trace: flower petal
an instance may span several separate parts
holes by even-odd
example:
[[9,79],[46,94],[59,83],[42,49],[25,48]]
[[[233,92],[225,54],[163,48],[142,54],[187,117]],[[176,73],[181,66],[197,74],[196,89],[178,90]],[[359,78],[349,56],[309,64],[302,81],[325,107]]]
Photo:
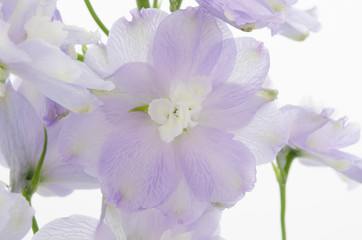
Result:
[[325,151],[329,149],[336,149],[346,147],[353,144],[357,143],[360,138],[360,127],[358,123],[349,123],[345,125],[346,118],[342,118],[341,120],[335,121],[330,120],[329,122],[311,134],[309,136],[307,140],[307,145],[321,152]]
[[154,65],[162,76],[170,81],[176,79],[180,81],[187,81],[196,76],[208,76],[217,62],[222,48],[222,33],[213,17],[200,8],[187,8],[189,9],[177,11],[170,15],[162,21],[155,36],[153,51],[153,55]]
[[106,90],[108,91],[114,88],[113,84],[105,81],[96,76],[86,65],[78,61],[73,60],[62,52],[57,48],[39,39],[29,39],[19,44],[19,48],[26,52],[31,57],[32,61],[27,67],[43,74],[49,77],[77,85],[87,88],[101,90]]
[[150,104],[152,100],[163,97],[169,89],[167,85],[164,85],[162,81],[158,75],[155,69],[150,65],[145,63],[134,62],[132,63],[128,63],[119,68],[114,74],[112,79],[119,89],[126,95],[128,95],[131,100],[135,102],[140,106]]
[[1,182],[0,183],[0,236],[2,240],[7,240],[22,239],[26,233],[30,230],[32,222],[32,218],[34,214],[34,210],[29,206],[29,204],[22,195],[16,193],[8,192],[5,188],[5,184]]
[[99,220],[90,217],[79,215],[73,215],[69,217],[56,219],[47,224],[38,231],[34,236],[32,240],[90,240],[101,240],[105,239],[110,240],[117,240],[116,236],[110,231],[108,227],[103,224],[102,223],[98,229]]
[[[247,125],[251,121],[258,110],[263,106],[275,98],[275,97],[254,96],[250,98],[249,94],[245,88],[235,84],[226,83],[215,89],[209,94],[203,104],[199,120],[200,124],[218,129],[229,130],[237,130]],[[259,92],[263,93],[264,89]]]
[[[128,118],[123,121],[123,128],[109,136],[105,143],[99,164],[99,176],[102,191],[106,198],[106,202],[130,211],[153,207],[162,202],[171,192],[174,188],[178,179],[176,169],[176,163],[172,146],[171,144],[167,144],[160,139],[157,127],[149,120],[149,116],[142,112],[130,112]],[[143,120],[139,117],[142,116]]]
[[255,159],[248,149],[240,142],[233,140],[233,135],[209,128],[204,128],[197,126],[188,132],[181,135],[180,140],[180,144],[179,155],[184,175],[189,185],[197,197],[201,200],[215,202],[230,202],[238,199],[253,188],[255,181]]
[[268,163],[274,160],[280,149],[286,145],[288,140],[288,129],[285,122],[284,118],[273,103],[265,105],[257,112],[255,116],[249,124],[236,133],[236,139],[244,143],[251,151],[255,155],[257,165]]
[[237,55],[236,60],[233,71],[228,81],[239,84],[246,89],[245,92],[249,92],[250,96],[255,94],[261,87],[264,83],[268,73],[269,69],[269,54],[267,50],[262,43],[252,38],[239,38],[235,39]]
[[11,40],[8,36],[9,24],[5,22],[0,19],[0,63],[2,64],[6,64],[20,62],[30,62],[31,58],[27,55],[25,51],[23,51],[16,46]]
[[107,43],[107,50],[110,67],[110,73],[114,71],[124,64],[130,62],[147,62],[150,56],[154,37],[159,24],[168,14],[164,12],[156,9],[144,9],[140,11],[136,10],[131,11],[132,17],[133,17],[132,21],[127,21],[124,17],[114,23],[111,29]]
[[174,191],[163,204],[157,207],[157,209],[161,210],[165,216],[166,216],[173,222],[185,224],[191,222],[193,222],[199,218],[203,213],[209,204],[209,202],[204,202],[199,200],[195,195],[188,185],[185,179],[183,177]]
[[311,110],[306,109],[298,106],[286,105],[280,109],[280,110],[287,122],[289,130],[289,145],[293,145],[296,144],[301,145],[305,145],[306,140],[309,135],[313,132],[320,128],[328,122],[328,116],[330,115],[328,111],[325,111],[320,115]]
[[42,122],[29,102],[20,94],[14,91],[12,85],[8,85],[4,97],[0,97],[0,127],[1,131],[0,138],[0,148],[11,171],[10,175],[12,191],[20,193],[27,183],[26,180],[26,176],[29,170],[35,169],[38,160],[40,156],[43,145],[44,138]]

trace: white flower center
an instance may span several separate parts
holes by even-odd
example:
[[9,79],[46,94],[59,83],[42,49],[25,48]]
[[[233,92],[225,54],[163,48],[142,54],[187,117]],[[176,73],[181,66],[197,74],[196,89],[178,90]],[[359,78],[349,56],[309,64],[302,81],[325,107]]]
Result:
[[206,96],[211,90],[211,84],[207,78],[203,77],[199,77],[190,83],[178,83],[171,86],[169,98],[162,98],[154,99],[150,104],[148,108],[148,113],[153,121],[160,125],[158,129],[162,140],[169,143],[174,140],[174,138],[180,135],[186,129],[195,127],[198,123],[199,114],[201,110],[201,105]]

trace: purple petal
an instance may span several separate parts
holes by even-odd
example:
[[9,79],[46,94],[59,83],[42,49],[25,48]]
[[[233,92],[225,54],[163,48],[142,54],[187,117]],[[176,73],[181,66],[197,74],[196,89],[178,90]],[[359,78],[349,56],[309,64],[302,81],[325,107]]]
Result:
[[139,63],[135,62],[133,63],[129,63],[124,65],[115,72],[112,79],[119,89],[131,98],[139,106],[144,105],[148,105],[153,100],[164,96],[169,90],[168,86],[165,82],[161,82],[162,80],[153,67],[145,63]]
[[42,150],[44,137],[42,122],[34,109],[28,101],[20,94],[14,91],[12,87],[8,84],[4,97],[0,98],[0,127],[1,131],[0,138],[0,146],[8,165],[11,170],[11,184],[13,192],[19,192],[27,185],[26,176],[31,169],[35,169],[36,165]]
[[318,151],[322,152],[329,149],[336,149],[346,147],[351,145],[357,143],[360,138],[360,127],[358,123],[351,123],[345,124],[346,119],[342,118],[341,120],[335,121],[331,120],[326,124],[311,134],[309,136],[307,140],[307,144]]
[[164,19],[159,26],[158,30],[155,37],[153,49],[153,55],[154,65],[163,76],[170,81],[177,79],[181,81],[187,81],[196,76],[208,76],[215,65],[220,54],[222,46],[222,34],[214,18],[206,13],[200,8],[190,8],[175,12]]
[[80,114],[76,114],[72,113],[62,120],[62,128],[58,137],[59,139],[59,151],[61,159],[65,163],[73,163],[79,165],[84,166],[87,172],[94,176],[97,176],[97,162],[102,152],[102,147],[107,137],[115,128],[110,125],[105,118],[104,113],[98,109],[90,113]]
[[286,120],[289,130],[289,144],[297,144],[301,146],[305,144],[307,137],[313,132],[325,125],[329,121],[327,117],[330,115],[318,114],[311,110],[305,109],[301,107],[290,105],[286,105],[280,109]]
[[173,222],[183,224],[193,222],[199,218],[203,213],[209,204],[209,202],[204,202],[199,200],[195,195],[188,185],[185,179],[183,177],[174,191],[163,204],[157,207],[157,209],[161,210],[165,216],[166,216]]
[[157,9],[144,9],[140,11],[136,10],[131,11],[132,17],[132,21],[127,21],[124,17],[114,23],[111,29],[107,43],[107,50],[110,67],[110,72],[114,71],[124,64],[130,62],[147,62],[152,51],[153,40],[157,29],[160,23],[167,15],[166,13]]
[[264,83],[268,73],[269,69],[269,55],[268,50],[264,47],[263,43],[259,42],[252,38],[239,38],[235,39],[237,55],[236,60],[233,71],[228,81],[239,84],[242,86],[249,92],[250,96],[255,94],[261,87]]
[[271,99],[255,96],[250,98],[249,93],[245,88],[235,84],[226,83],[215,89],[209,94],[203,104],[203,108],[199,120],[200,124],[211,127],[226,130],[236,130],[247,125],[252,119],[256,113],[262,106],[271,101]]
[[353,155],[341,151],[335,150],[331,150],[328,152],[321,153],[313,150],[309,150],[306,154],[306,157],[324,164],[333,168],[337,171],[346,176],[358,182],[362,182],[362,159]]
[[6,64],[21,62],[30,62],[30,58],[26,53],[26,52],[21,50],[20,48],[16,46],[8,36],[9,24],[5,22],[0,19],[0,59],[1,63]]
[[250,191],[253,187],[255,182],[255,159],[248,149],[241,143],[232,139],[233,135],[209,128],[204,128],[197,126],[188,132],[181,135],[180,140],[180,146],[178,154],[180,154],[182,167],[186,180],[196,196],[201,200],[216,202],[227,202],[236,200],[243,196],[246,191]]
[[[104,146],[104,150],[99,163],[99,176],[102,191],[106,198],[107,203],[115,204],[119,207],[131,211],[153,207],[162,202],[171,192],[175,188],[178,178],[176,171],[176,162],[173,150],[172,145],[161,141],[158,132],[157,126],[153,124],[145,113],[141,112],[130,112],[128,118],[123,121],[123,128],[109,136]],[[140,119],[139,115],[144,116],[144,120]]]
[[236,139],[244,143],[251,151],[255,156],[257,165],[262,164],[268,163],[274,160],[280,149],[286,145],[288,140],[288,129],[285,122],[284,118],[273,103],[271,103],[262,107],[256,114],[252,121],[245,127],[236,133]]

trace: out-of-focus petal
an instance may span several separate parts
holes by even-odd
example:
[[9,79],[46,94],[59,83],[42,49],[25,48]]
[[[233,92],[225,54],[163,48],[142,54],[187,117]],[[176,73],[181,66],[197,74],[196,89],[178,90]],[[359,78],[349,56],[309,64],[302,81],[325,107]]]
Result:
[[294,40],[301,41],[305,40],[309,35],[309,31],[316,32],[320,30],[321,26],[317,19],[316,12],[315,8],[309,10],[303,11],[291,8],[285,12],[286,16],[286,22],[280,25],[278,32],[283,35]]
[[228,81],[239,84],[249,91],[251,95],[255,94],[260,88],[263,84],[267,76],[269,69],[269,55],[268,50],[264,47],[263,43],[259,42],[252,38],[239,38],[235,40],[237,51],[237,56],[233,71]]
[[38,231],[31,240],[81,240],[116,240],[116,237],[111,231],[108,227],[103,224],[102,223],[98,229],[99,222],[98,220],[90,217],[79,215],[73,215],[69,217],[56,219],[47,224]]
[[101,77],[103,78],[108,76],[110,72],[110,68],[106,49],[104,45],[91,45],[88,49],[85,55],[84,62],[87,65],[95,72]]
[[255,157],[257,165],[262,164],[268,163],[274,160],[280,149],[286,145],[288,140],[288,128],[286,127],[286,123],[283,117],[274,104],[271,103],[264,106],[258,111],[252,121],[245,127],[238,131],[236,135],[236,139],[244,143],[251,151]]
[[[19,44],[19,48],[26,52],[31,57],[32,61],[31,63],[27,64],[27,67],[43,74],[48,77],[58,79],[65,82],[81,86],[87,88],[101,90],[110,90],[114,88],[112,83],[104,81],[91,72],[89,68],[87,71],[87,66],[70,58],[57,48],[46,43],[39,39],[30,39]],[[18,71],[15,73],[25,75]]]
[[183,177],[174,191],[163,204],[156,208],[159,209],[163,212],[163,214],[169,218],[172,222],[185,224],[191,222],[193,222],[199,218],[203,213],[209,204],[208,202],[204,202],[199,200],[195,195],[188,185],[185,179]]
[[0,62],[1,64],[5,64],[21,62],[30,62],[30,57],[25,53],[27,52],[23,51],[16,46],[11,40],[8,36],[9,24],[0,19]]
[[297,106],[290,105],[286,105],[280,109],[280,110],[284,117],[287,121],[287,125],[289,129],[289,144],[298,143],[299,145],[304,142],[305,142],[307,137],[313,132],[325,125],[328,121],[329,113],[319,115],[312,111],[304,109],[304,108]]
[[0,240],[8,240],[21,239],[30,230],[32,222],[34,211],[29,205],[25,198],[21,195],[16,193],[8,192],[5,188],[5,184],[0,181]]
[[307,142],[308,146],[315,149],[319,151],[325,151],[332,148],[342,148],[356,143],[360,138],[360,127],[358,123],[349,123],[345,124],[346,119],[343,118],[337,121],[330,121],[322,127],[308,136]]
[[0,97],[0,127],[1,131],[0,138],[0,144],[1,150],[9,167],[11,172],[10,174],[12,191],[20,193],[27,183],[26,178],[29,170],[34,170],[41,153],[44,138],[43,131],[42,121],[37,115],[35,110],[23,96],[13,90],[12,86],[8,85],[4,97]]

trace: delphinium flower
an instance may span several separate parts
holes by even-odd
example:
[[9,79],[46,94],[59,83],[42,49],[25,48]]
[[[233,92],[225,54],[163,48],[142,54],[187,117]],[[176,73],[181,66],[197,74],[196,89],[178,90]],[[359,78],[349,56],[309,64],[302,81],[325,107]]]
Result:
[[196,222],[186,225],[170,222],[169,219],[156,209],[151,209],[140,211],[133,213],[126,213],[110,205],[103,209],[106,209],[100,220],[85,216],[79,215],[73,215],[69,217],[54,220],[44,226],[33,238],[33,240],[77,240],[81,239],[88,240],[111,240],[115,239],[120,240],[131,240],[135,239],[142,240],[220,240],[218,227],[221,214],[221,211],[216,209],[208,209]]
[[[343,117],[337,120],[330,118],[333,111],[332,109],[324,109],[320,114],[312,109],[292,105],[288,105],[280,109],[286,119],[290,132],[288,147],[293,150],[295,157],[304,159],[303,162],[309,165],[323,165],[331,167],[340,173],[356,181],[362,182],[362,159],[358,157],[340,150],[358,142],[360,135],[360,128],[358,123],[347,123],[347,118]],[[286,150],[280,154],[282,156],[290,150]]]
[[[286,130],[274,122],[283,121],[276,108],[270,102],[276,98],[272,92],[262,89],[269,67],[269,56],[262,43],[250,38],[233,39],[226,25],[200,8],[188,8],[168,15],[161,11],[153,9],[132,12],[133,18],[130,22],[123,18],[113,24],[105,49],[100,45],[89,48],[84,61],[104,75],[114,72],[111,78],[117,87],[110,93],[97,93],[103,104],[99,110],[105,114],[102,121],[93,120],[92,127],[84,121],[84,115],[70,114],[67,128],[68,136],[63,136],[61,152],[65,159],[75,161],[90,161],[80,154],[80,149],[90,149],[97,145],[102,146],[91,158],[96,159],[96,173],[107,202],[127,211],[134,211],[156,207],[162,209],[165,214],[181,222],[189,222],[197,219],[211,202],[218,205],[237,201],[254,186],[256,162],[271,162],[286,140]],[[98,136],[91,131],[106,127],[113,129],[111,133],[100,137],[106,142],[95,144]],[[83,136],[87,136],[78,150],[72,147]],[[248,147],[258,139],[262,139],[255,148]],[[249,138],[248,143],[243,144],[243,134]],[[92,112],[86,118],[92,120]],[[257,154],[264,151],[269,154]]]
[[315,32],[319,30],[320,26],[319,22],[317,20],[315,8],[303,11],[297,9],[293,6],[298,0],[252,0],[248,1],[236,0],[197,0],[197,2],[215,16],[244,31],[251,31],[258,28],[268,27],[272,30],[272,35],[281,34],[289,38],[300,41],[304,40],[308,36],[310,31]]
[[10,192],[6,189],[6,185],[0,181],[0,240],[9,240],[22,239],[31,227],[34,210],[30,207],[28,202],[19,194]]
[[84,31],[77,28],[67,27],[62,23],[52,18],[55,11],[56,1],[38,1],[16,0],[14,1],[2,1],[1,5],[0,22],[0,88],[7,81],[10,73],[17,75],[25,81],[30,81],[33,87],[37,88],[44,95],[65,107],[73,111],[80,112],[86,112],[91,110],[100,104],[99,100],[89,92],[88,88],[92,89],[109,90],[113,88],[113,84],[109,82],[104,81],[97,76],[84,64],[66,55],[69,51],[69,44],[82,42],[87,43],[94,42],[98,39],[91,35],[84,37]]
[[[39,114],[46,104],[40,104],[41,101],[37,101],[38,105],[31,104],[25,96],[21,92],[21,86],[16,92],[9,82],[5,86],[4,96],[0,97],[0,129],[2,134],[0,136],[0,149],[3,154],[7,166],[10,170],[10,187],[13,192],[21,192],[30,181],[33,176],[43,149],[44,139],[44,131],[43,127],[44,121]],[[58,138],[62,125],[61,116],[58,116],[56,120],[52,119],[52,124],[47,124],[47,146],[45,158],[40,175],[40,182],[38,188],[38,192],[43,195],[54,195],[63,196],[70,193],[74,188],[93,188],[98,186],[96,179],[83,172],[83,167],[74,163],[61,161],[58,148],[59,148]],[[57,110],[51,111],[49,106],[46,110],[50,112],[54,112]],[[42,101],[47,101],[44,96]],[[47,120],[51,119],[49,115]],[[57,107],[57,105],[52,106]]]

